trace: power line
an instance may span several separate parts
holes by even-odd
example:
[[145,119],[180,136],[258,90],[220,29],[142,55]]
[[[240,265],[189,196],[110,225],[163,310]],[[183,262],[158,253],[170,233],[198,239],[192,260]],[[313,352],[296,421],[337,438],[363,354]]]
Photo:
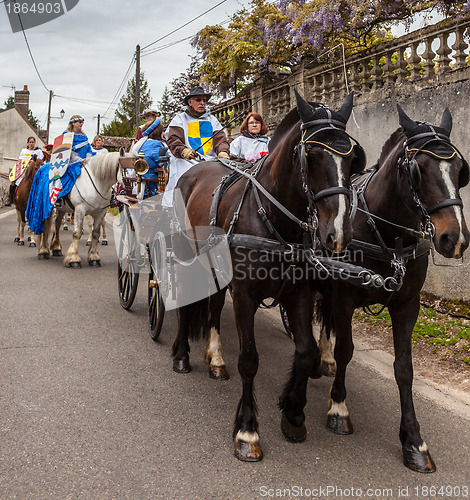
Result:
[[[50,92],[50,91],[45,84],[39,72],[35,61],[29,45],[28,39],[27,39],[23,25],[20,14],[18,12],[18,17],[20,24],[25,40],[29,53],[33,63],[34,67],[39,78],[39,79],[46,90],[46,91]],[[16,4],[18,2],[15,0],[12,1]]]
[[95,100],[83,99],[71,97],[63,96],[55,94],[54,93],[54,97],[56,97],[61,98],[65,100],[69,100],[74,101],[88,103],[86,102],[94,103],[98,103],[105,104],[110,105],[108,104],[113,104],[113,102],[107,101]]
[[178,31],[208,13],[227,1],[228,0],[223,0],[217,4],[201,14],[169,33],[160,38],[153,42],[141,48],[143,49],[140,50],[144,50],[149,47],[153,45],[166,38],[172,34]]
[[190,36],[171,43],[158,47],[147,52],[143,54],[141,54],[141,57],[144,57],[160,51],[170,47],[187,40],[191,39],[195,36],[193,35]]
[[[148,51],[144,53],[141,52],[141,57],[147,56],[165,49],[175,45],[193,38],[196,35],[192,35],[187,37],[167,44]],[[227,19],[217,24],[217,25],[221,26],[230,22],[232,20],[229,18]]]
[[113,104],[116,104],[118,96],[121,92],[124,85],[132,69],[135,59],[135,52],[132,57],[131,61],[122,81],[121,82],[118,89],[111,102],[107,109],[102,117],[104,119],[108,117],[106,116],[110,110]]

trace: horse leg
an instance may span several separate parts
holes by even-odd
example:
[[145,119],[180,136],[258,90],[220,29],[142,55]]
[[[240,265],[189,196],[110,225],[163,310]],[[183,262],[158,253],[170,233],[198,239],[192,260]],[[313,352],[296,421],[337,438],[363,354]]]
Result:
[[30,242],[29,247],[36,247],[36,241],[35,236],[33,232],[28,225],[28,230],[29,238],[28,238]]
[[89,246],[91,245],[93,229],[93,217],[92,219],[91,215],[86,215],[85,217],[88,223],[89,233],[87,240],[86,245]]
[[404,465],[414,471],[425,473],[435,472],[436,468],[429,452],[428,447],[421,437],[419,424],[416,418],[412,396],[413,368],[412,364],[411,343],[412,332],[418,316],[420,304],[418,294],[407,304],[390,306],[389,310],[392,321],[393,334],[395,354],[394,369],[395,378],[399,389],[401,409],[400,438],[402,444],[403,458]]
[[89,265],[96,267],[101,267],[100,261],[100,257],[98,251],[98,242],[101,230],[101,224],[106,212],[103,212],[93,218],[93,226],[91,244],[88,254],[88,261]]
[[54,233],[51,242],[51,246],[52,256],[59,257],[63,255],[62,251],[62,247],[60,239],[60,229],[63,218],[63,214],[57,210],[54,221]]
[[259,461],[263,458],[263,454],[258,433],[257,410],[254,395],[254,379],[258,369],[259,359],[254,336],[254,318],[256,310],[256,304],[243,290],[239,293],[234,289],[233,301],[239,344],[238,370],[242,381],[242,395],[237,408],[234,429],[234,454],[240,461]]
[[207,332],[207,321],[209,313],[209,298],[207,298],[181,307],[177,309],[178,317],[178,327],[177,336],[172,346],[173,366],[173,371],[180,373],[188,373],[192,370],[189,360],[189,351],[190,353],[189,339],[196,340]]
[[286,439],[291,442],[305,442],[307,431],[305,425],[305,418],[304,409],[307,401],[306,396],[308,378],[315,366],[321,363],[320,354],[313,335],[312,326],[313,307],[311,293],[307,286],[303,289],[296,293],[290,293],[287,298],[282,300],[282,304],[287,314],[289,323],[292,329],[295,345],[294,359],[290,377],[279,400],[279,406],[282,411],[281,429]]
[[106,232],[106,222],[105,217],[103,217],[102,224],[102,239],[101,244],[104,245],[108,245],[107,237]]
[[21,222],[22,224],[21,215],[20,213],[17,209],[17,232],[14,241],[15,242],[19,244],[21,236],[20,234],[21,230]]
[[209,337],[205,347],[205,360],[209,367],[209,374],[211,378],[221,380],[229,380],[229,375],[224,362],[222,351],[222,345],[220,339],[220,317],[225,302],[226,288],[210,297],[210,313],[209,326],[210,330]]
[[80,257],[78,251],[79,245],[79,241],[83,233],[84,214],[79,213],[76,209],[74,219],[74,228],[72,237],[72,241],[67,251],[64,259],[64,263],[65,267],[80,268],[82,267]]
[[346,369],[348,364],[352,358],[354,347],[352,339],[352,317],[354,309],[345,308],[341,312],[334,314],[334,326],[336,334],[336,340],[334,352],[334,357],[336,361],[336,376],[330,393],[329,404],[329,409],[327,419],[327,428],[337,434],[345,435],[353,433],[353,428],[348,409],[345,402],[346,396],[346,389],[345,385]]
[[17,210],[17,215],[18,229],[17,233],[18,237],[18,242],[16,243],[20,246],[24,246],[24,233],[25,223],[22,221],[20,212],[18,211]]
[[319,347],[321,355],[321,363],[322,371],[323,375],[328,376],[335,376],[336,372],[336,367],[335,360],[333,354],[332,347],[332,343],[329,335],[325,326],[323,324],[320,332]]
[[51,224],[51,216],[44,221],[44,232],[38,236],[38,258],[42,260],[43,259],[49,259],[50,251],[48,246],[48,242]]
[[179,308],[178,309],[178,326],[177,337],[176,337],[172,347],[173,369],[176,373],[188,373],[192,370],[189,360],[189,355],[190,349],[188,336],[190,312],[189,309],[194,305],[193,304]]

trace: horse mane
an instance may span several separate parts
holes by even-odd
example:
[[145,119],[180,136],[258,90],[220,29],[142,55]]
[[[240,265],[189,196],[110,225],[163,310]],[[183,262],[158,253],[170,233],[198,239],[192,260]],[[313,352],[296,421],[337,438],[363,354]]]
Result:
[[36,156],[35,160],[31,160],[28,165],[25,171],[23,179],[27,179],[32,181],[37,171],[44,163],[44,161],[39,159]]
[[106,184],[110,183],[113,184],[116,178],[116,169],[120,156],[120,152],[112,152],[104,154],[95,156],[85,162],[83,166],[89,166],[90,170],[96,178],[97,180],[102,182]]
[[380,168],[388,157],[393,148],[401,141],[405,138],[405,136],[402,128],[400,127],[394,132],[392,134],[383,146],[378,160],[375,166],[378,168]]
[[276,127],[270,140],[268,148],[271,153],[277,146],[279,142],[285,142],[287,132],[299,122],[300,122],[300,117],[297,108],[292,108]]

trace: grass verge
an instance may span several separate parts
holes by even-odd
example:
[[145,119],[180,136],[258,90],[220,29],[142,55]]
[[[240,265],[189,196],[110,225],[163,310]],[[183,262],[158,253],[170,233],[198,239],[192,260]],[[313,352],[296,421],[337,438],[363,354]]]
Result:
[[[437,312],[432,308],[421,305],[419,316],[412,335],[412,340],[413,344],[423,342],[433,347],[431,353],[438,354],[442,349],[442,359],[446,359],[448,356],[452,355],[458,360],[470,367],[470,320],[466,318],[458,318]],[[359,309],[355,313],[355,319],[361,323],[371,326],[375,331],[391,330],[392,326],[390,316],[385,310],[377,316],[372,316]]]

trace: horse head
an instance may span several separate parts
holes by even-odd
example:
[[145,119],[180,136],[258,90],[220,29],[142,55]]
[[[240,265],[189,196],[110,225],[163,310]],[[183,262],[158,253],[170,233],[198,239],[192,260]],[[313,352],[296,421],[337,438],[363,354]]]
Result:
[[349,215],[349,183],[351,175],[363,170],[366,160],[364,151],[359,144],[353,144],[349,135],[345,130],[347,122],[351,114],[353,105],[353,93],[349,94],[338,111],[333,110],[324,105],[306,102],[296,91],[297,109],[300,120],[300,141],[298,146],[300,169],[302,173],[300,191],[307,196],[310,207],[314,206],[319,218],[318,231],[322,245],[329,251],[342,252],[352,239],[352,227]]
[[32,183],[32,181],[36,173],[39,169],[44,163],[43,159],[38,159],[36,154],[33,154],[31,159],[29,162],[26,170],[24,176],[25,179],[29,179]]
[[468,246],[470,236],[463,213],[463,204],[458,191],[469,183],[469,165],[455,146],[450,142],[450,134],[452,127],[452,117],[448,107],[444,111],[440,125],[436,126],[423,122],[415,121],[408,117],[401,107],[397,104],[400,124],[406,137],[404,156],[399,165],[399,170],[403,196],[408,195],[409,202],[418,207],[422,214],[425,222],[432,223],[431,230],[436,251],[449,258],[460,258]]

